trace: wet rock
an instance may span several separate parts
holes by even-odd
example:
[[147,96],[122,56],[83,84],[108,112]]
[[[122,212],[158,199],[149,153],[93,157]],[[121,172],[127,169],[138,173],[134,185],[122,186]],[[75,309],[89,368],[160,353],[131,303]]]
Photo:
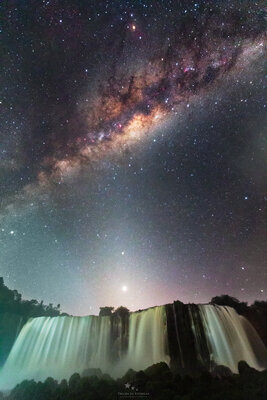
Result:
[[226,366],[222,365],[217,365],[213,368],[212,372],[212,376],[220,378],[224,378],[231,377],[233,374],[230,368]]

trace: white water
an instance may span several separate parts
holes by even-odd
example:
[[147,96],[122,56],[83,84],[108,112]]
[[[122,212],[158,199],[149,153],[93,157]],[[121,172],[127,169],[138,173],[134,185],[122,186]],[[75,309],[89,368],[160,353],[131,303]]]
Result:
[[161,306],[148,309],[144,311],[132,313],[130,317],[129,338],[129,344],[127,360],[131,368],[138,370],[143,369],[156,363],[163,361],[169,363],[170,359],[168,355],[167,342],[167,325],[165,307]]
[[[88,368],[98,368],[114,377],[122,376],[129,369],[142,370],[155,363],[162,361],[169,363],[167,340],[167,330],[165,306],[147,309],[141,312],[131,313],[129,321],[129,340],[127,353],[116,364],[111,362],[112,352],[111,323],[110,317],[98,317],[94,316],[82,317],[43,317],[31,319],[25,324],[16,340],[4,366],[0,372],[0,390],[9,390],[18,383],[26,379],[44,380],[50,376],[58,380],[67,379],[75,372],[81,373]],[[240,360],[244,360],[251,366],[260,370],[267,367],[267,350],[252,325],[243,317],[238,315],[234,309],[228,307],[209,305],[200,305],[199,308],[212,358],[215,363],[228,366],[233,372],[237,372],[237,365]],[[122,336],[119,331],[118,342]],[[118,329],[123,326],[119,322]]]
[[29,320],[22,329],[16,341],[0,374],[0,388],[3,390],[10,389],[16,384],[25,379],[43,380],[50,376],[56,379],[68,378],[75,372],[81,373],[87,368],[101,368],[103,371],[109,369],[109,359],[110,321],[109,317],[103,317],[99,318],[94,316],[84,317],[64,317],[40,317]]
[[238,314],[233,308],[225,306],[203,305],[199,305],[199,307],[206,334],[207,340],[210,347],[212,359],[216,364],[228,366],[234,372],[238,372],[238,362],[242,360],[246,361],[251,367],[261,370],[267,367],[267,350],[257,333],[248,320]]
[[166,354],[166,316],[164,307],[156,307],[137,313],[131,313],[129,324],[129,345],[127,354],[115,365],[111,364],[111,322],[110,317],[98,317],[94,316],[82,317],[42,317],[29,320],[22,329],[16,341],[0,374],[0,390],[9,390],[18,383],[26,379],[44,380],[49,376],[59,380],[64,378],[68,379],[75,372],[81,373],[87,368],[100,368],[102,372],[106,372],[115,377],[123,375],[129,368],[143,369],[159,361],[170,361]]

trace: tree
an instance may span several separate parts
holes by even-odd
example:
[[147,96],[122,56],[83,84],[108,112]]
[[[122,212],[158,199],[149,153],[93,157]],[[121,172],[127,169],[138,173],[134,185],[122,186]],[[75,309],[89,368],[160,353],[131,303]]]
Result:
[[14,296],[14,301],[21,302],[22,298],[22,296],[17,290],[13,290]]
[[267,301],[262,301],[256,300],[251,306],[251,308],[267,312]]
[[243,313],[247,308],[248,307],[246,302],[240,302],[237,298],[229,296],[230,295],[220,295],[222,296],[217,296],[212,298],[211,301],[212,304],[215,304],[224,306],[228,306],[233,308],[239,313]]
[[104,307],[100,307],[99,317],[100,316],[111,316],[114,309],[114,307],[106,306]]
[[29,300],[23,300],[21,294],[16,290],[11,290],[6,286],[5,286],[3,277],[0,277],[0,312],[7,312],[16,314],[22,316],[25,320],[32,317],[45,316],[57,316],[61,314],[60,309],[60,303],[55,307],[51,303],[47,306],[43,304],[43,301],[39,302],[35,299]]
[[130,311],[129,310],[128,308],[121,306],[119,307],[115,310],[113,314],[120,317],[128,316]]

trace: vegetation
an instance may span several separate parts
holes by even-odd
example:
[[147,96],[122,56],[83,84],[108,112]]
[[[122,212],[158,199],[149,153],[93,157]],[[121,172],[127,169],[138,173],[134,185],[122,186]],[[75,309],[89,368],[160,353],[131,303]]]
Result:
[[240,302],[237,298],[229,296],[230,295],[220,295],[222,296],[217,296],[212,298],[211,301],[212,304],[222,305],[229,306],[235,309],[238,313],[242,314],[243,313],[247,310],[248,306],[247,302]]
[[6,313],[15,314],[21,316],[25,320],[32,317],[47,316],[52,316],[50,317],[61,315],[60,304],[53,306],[53,304],[45,305],[44,306],[43,301],[39,302],[33,299],[31,300],[23,300],[21,294],[16,290],[12,290],[5,286],[4,281],[2,277],[0,277],[0,313]]
[[252,304],[249,307],[247,302],[240,302],[237,298],[227,295],[221,295],[212,298],[211,301],[212,304],[222,305],[229,306],[235,309],[238,313],[242,314],[246,314],[246,313],[249,309],[256,310],[263,312],[267,312],[267,301],[257,301],[257,300]]
[[5,285],[2,277],[0,277],[0,366],[4,363],[9,353],[19,331],[29,318],[35,317],[46,316],[52,317],[62,315],[68,315],[61,313],[59,303],[56,307],[52,305],[54,304],[44,305],[43,301],[39,302],[36,300],[23,300],[21,294],[16,290],[11,290]]
[[120,317],[124,317],[128,316],[130,311],[129,310],[128,308],[121,306],[119,307],[115,310],[113,314]]
[[267,313],[267,301],[256,301],[250,306],[252,310],[257,309],[255,310],[261,311]]
[[[143,371],[136,372],[132,370],[128,371],[125,376],[117,380],[113,380],[109,375],[98,373],[94,376],[81,376],[76,373],[72,375],[68,382],[64,380],[59,383],[51,378],[47,378],[45,382],[25,381],[15,387],[5,399],[10,400],[111,400],[130,397],[131,392],[136,396],[132,396],[141,400],[221,400],[229,399],[234,400],[266,400],[267,396],[267,370],[259,372],[249,367],[243,360],[239,364],[239,375],[227,374],[214,374],[205,373],[197,378],[183,377],[173,374],[165,363],[156,364]],[[140,393],[144,393],[143,397]]]
[[129,311],[130,312],[128,308],[122,306],[118,307],[114,312],[114,307],[106,306],[104,307],[100,307],[99,317],[100,316],[111,316],[111,315],[123,317],[129,315]]
[[99,317],[100,316],[111,316],[114,309],[114,307],[104,306],[106,307],[100,307]]

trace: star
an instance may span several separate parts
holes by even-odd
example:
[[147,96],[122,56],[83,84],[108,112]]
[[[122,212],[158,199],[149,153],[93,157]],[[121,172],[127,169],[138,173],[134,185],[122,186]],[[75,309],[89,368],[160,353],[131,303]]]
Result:
[[144,2],[120,2],[121,7],[113,7],[111,2],[98,2],[94,11],[89,2],[73,2],[66,0],[63,7],[57,2],[17,2],[17,11],[5,5],[8,17],[4,21],[3,40],[8,52],[2,63],[3,79],[1,93],[1,107],[7,107],[0,117],[2,123],[0,159],[1,181],[0,199],[1,273],[11,286],[30,297],[50,303],[61,303],[62,310],[74,315],[98,314],[101,306],[125,306],[132,311],[178,300],[185,302],[209,302],[213,296],[228,294],[248,303],[263,299],[265,292],[262,285],[265,275],[266,197],[263,126],[263,66],[265,22],[257,2],[244,0],[241,7],[233,1],[225,13],[226,2],[188,2],[187,9],[181,2],[165,1],[148,4]]

